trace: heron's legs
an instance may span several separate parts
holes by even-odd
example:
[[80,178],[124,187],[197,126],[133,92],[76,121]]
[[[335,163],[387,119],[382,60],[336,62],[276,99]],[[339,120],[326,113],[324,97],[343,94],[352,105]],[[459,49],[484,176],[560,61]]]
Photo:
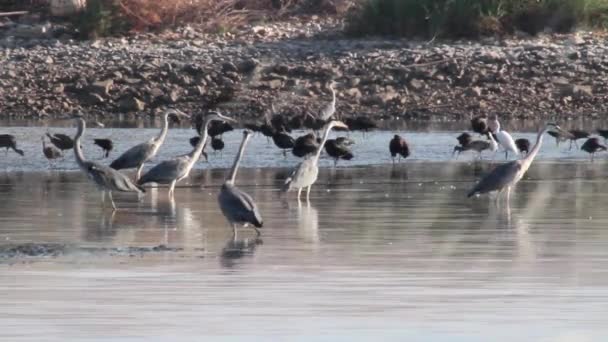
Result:
[[508,150],[505,150],[505,159],[508,160]]
[[236,240],[237,236],[237,228],[235,223],[232,224],[233,234],[233,239]]
[[106,205],[105,196],[106,198],[105,194],[106,196],[106,191],[104,190],[101,195],[102,208],[105,209]]
[[302,188],[298,188],[298,192],[297,195],[298,201],[300,200]]
[[134,180],[138,181],[140,179],[140,175],[144,165],[143,163],[137,168],[136,175],[136,179]]
[[117,210],[117,208],[113,200],[112,193],[110,190],[108,193],[110,201],[111,201],[112,207],[113,210]]
[[257,237],[261,236],[261,233],[257,227],[253,226],[252,226],[256,232],[257,236]]
[[177,180],[173,180],[170,185],[170,188],[168,193],[169,197],[173,198],[174,196],[174,190]]
[[510,202],[511,186],[509,186],[506,191],[507,193],[506,197],[507,205],[509,204],[507,203],[511,203]]
[[310,192],[312,185],[309,185],[307,188],[306,195],[306,199],[308,203],[310,199],[309,197],[310,193]]

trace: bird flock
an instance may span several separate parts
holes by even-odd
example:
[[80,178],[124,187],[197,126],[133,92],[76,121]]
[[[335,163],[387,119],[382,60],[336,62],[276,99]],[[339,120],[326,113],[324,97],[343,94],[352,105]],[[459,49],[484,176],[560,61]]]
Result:
[[[226,147],[221,135],[232,130],[236,120],[214,110],[194,118],[180,110],[171,108],[164,112],[162,126],[158,135],[128,149],[107,166],[87,159],[82,151],[81,142],[86,130],[86,120],[78,114],[67,119],[76,121],[78,128],[74,138],[64,134],[47,132],[42,138],[42,152],[51,165],[56,160],[64,157],[65,151],[73,150],[77,164],[84,174],[98,187],[102,194],[102,206],[106,208],[106,194],[113,210],[117,209],[112,194],[116,192],[134,193],[140,196],[145,193],[147,184],[160,184],[169,186],[168,196],[173,199],[177,183],[188,177],[195,163],[201,158],[209,158],[204,150],[210,137],[211,149],[221,152]],[[297,191],[297,201],[301,200],[302,190],[306,190],[306,200],[310,201],[310,192],[319,175],[319,159],[323,150],[334,160],[334,167],[341,160],[350,160],[355,157],[350,147],[356,142],[347,135],[329,139],[332,130],[349,131],[357,130],[365,132],[377,127],[374,121],[364,116],[358,116],[341,121],[334,118],[336,110],[336,94],[332,82],[329,87],[333,99],[315,115],[309,113],[288,119],[279,113],[271,106],[273,115],[266,115],[262,123],[244,123],[243,138],[237,154],[218,196],[219,207],[232,227],[235,237],[239,226],[251,226],[259,236],[263,222],[262,216],[253,198],[236,186],[236,175],[247,144],[252,134],[259,132],[280,149],[285,158],[289,150],[295,156],[303,159],[284,181],[283,192]],[[555,138],[557,144],[568,141],[578,147],[577,140],[587,139],[581,147],[583,151],[590,153],[592,161],[595,153],[607,149],[600,141],[599,136],[608,140],[608,130],[598,130],[599,137],[593,137],[587,132],[579,130],[564,130],[554,123],[548,123],[540,129],[534,145],[526,138],[515,139],[501,127],[498,116],[477,116],[471,119],[471,133],[464,132],[455,138],[459,143],[452,148],[455,156],[467,151],[475,152],[481,160],[483,152],[493,153],[493,158],[501,149],[507,160],[513,155],[515,159],[499,165],[483,177],[468,193],[468,197],[492,192],[505,193],[508,201],[513,186],[523,177],[541,148],[544,133]],[[191,119],[198,135],[191,138],[192,151],[158,163],[142,174],[145,164],[154,158],[166,139],[170,120]],[[412,152],[406,139],[399,135],[394,135],[388,145],[393,164],[409,157]],[[18,148],[15,136],[3,133],[0,137],[0,146],[24,156],[24,151]],[[110,139],[96,138],[93,143],[101,148],[102,158],[107,158],[114,147]],[[308,133],[294,139],[290,134],[293,129],[310,129]],[[135,168],[135,175],[133,179],[120,171]]]

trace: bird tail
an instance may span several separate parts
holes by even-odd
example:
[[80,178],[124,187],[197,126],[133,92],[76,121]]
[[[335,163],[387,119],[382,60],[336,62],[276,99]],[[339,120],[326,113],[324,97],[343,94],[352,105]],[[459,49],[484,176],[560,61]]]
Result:
[[281,192],[288,192],[291,188],[291,184],[292,178],[290,177],[286,179],[284,184],[281,190],[283,191]]

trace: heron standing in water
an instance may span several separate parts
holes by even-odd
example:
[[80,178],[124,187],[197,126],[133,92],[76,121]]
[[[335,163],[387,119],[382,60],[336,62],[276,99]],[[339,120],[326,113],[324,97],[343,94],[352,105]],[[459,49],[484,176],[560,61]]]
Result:
[[245,147],[252,133],[246,130],[243,133],[243,138],[238,152],[236,156],[231,170],[222,187],[218,197],[218,202],[222,212],[232,226],[233,230],[233,237],[236,237],[237,231],[237,225],[241,225],[245,226],[252,225],[258,236],[261,234],[259,230],[263,225],[263,220],[255,202],[252,197],[235,186],[235,182],[236,176],[240,162],[244,153]]
[[170,184],[168,195],[173,199],[174,193],[174,189],[177,182],[187,177],[193,166],[200,157],[209,135],[207,128],[211,122],[218,121],[236,121],[228,117],[222,115],[216,112],[214,112],[206,117],[202,131],[203,135],[193,150],[188,154],[182,155],[170,160],[163,161],[152,168],[137,181],[138,185],[154,182],[160,184]]
[[184,117],[189,118],[190,116],[177,109],[169,109],[164,114],[164,121],[163,126],[158,136],[150,139],[143,143],[136,145],[125,152],[110,164],[110,167],[117,170],[133,168],[137,168],[135,181],[139,180],[141,173],[141,171],[145,163],[156,155],[160,147],[163,143],[167,135],[169,122],[169,116]]
[[328,138],[332,128],[337,127],[348,129],[348,126],[342,122],[333,120],[329,122],[326,126],[322,140],[316,153],[303,161],[296,167],[290,176],[286,179],[285,184],[284,191],[289,191],[293,189],[298,189],[298,201],[300,201],[301,192],[303,188],[307,187],[306,197],[308,202],[311,186],[316,182],[318,175],[318,163],[321,152]]
[[[553,123],[547,123],[543,129],[539,131],[535,145],[525,157],[521,159],[513,161],[500,165],[495,168],[478,182],[472,190],[468,193],[467,197],[471,197],[478,194],[482,194],[496,191],[499,195],[505,188],[507,192],[507,202],[509,201],[511,189],[524,175],[529,168],[539,151],[542,144],[543,135],[551,129],[554,129],[561,133],[561,127]],[[499,196],[495,197],[498,201]]]
[[118,171],[111,168],[85,159],[81,147],[81,139],[86,129],[86,123],[82,117],[76,116],[75,118],[78,124],[78,130],[74,138],[74,150],[76,161],[82,171],[87,175],[89,179],[93,181],[102,192],[102,202],[105,208],[105,194],[108,193],[112,206],[113,211],[117,209],[112,196],[112,191],[127,192],[134,192],[140,194],[146,191],[144,189],[136,185],[126,176]]

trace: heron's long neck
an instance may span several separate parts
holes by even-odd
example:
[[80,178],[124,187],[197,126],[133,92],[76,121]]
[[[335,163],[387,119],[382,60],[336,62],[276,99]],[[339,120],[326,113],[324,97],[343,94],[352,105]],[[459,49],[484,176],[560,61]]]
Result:
[[75,137],[74,138],[74,147],[75,157],[77,162],[80,167],[84,167],[83,166],[86,161],[83,154],[80,142],[82,136],[83,136],[86,129],[86,125],[84,121],[85,120],[79,120],[78,123],[78,131]]
[[523,163],[530,165],[533,160],[538,153],[542,144],[543,135],[548,131],[548,128],[545,128],[538,133],[537,139],[535,144],[531,150],[526,157],[522,159]]
[[320,155],[328,138],[331,130],[333,127],[333,125],[328,125],[324,132],[323,138],[320,144],[319,145],[318,149],[316,152],[315,156],[313,157],[315,162],[316,163],[320,157]]
[[247,134],[243,139],[236,157],[235,158],[231,171],[226,180],[226,184],[234,185],[235,180],[239,165],[243,155],[245,147],[249,138]]
[[212,120],[207,120],[204,124],[203,129],[203,133],[202,137],[200,137],[199,141],[195,147],[189,155],[191,159],[191,162],[197,161],[199,159],[208,138],[208,127],[211,121]]
[[332,88],[330,88],[332,93],[332,100],[331,105],[334,106],[335,106],[336,100],[336,93],[334,89]]
[[162,143],[166,137],[168,130],[169,123],[168,120],[169,115],[168,113],[164,115],[163,127],[162,127],[160,132],[158,136],[156,137],[155,142],[161,144],[163,144]]

